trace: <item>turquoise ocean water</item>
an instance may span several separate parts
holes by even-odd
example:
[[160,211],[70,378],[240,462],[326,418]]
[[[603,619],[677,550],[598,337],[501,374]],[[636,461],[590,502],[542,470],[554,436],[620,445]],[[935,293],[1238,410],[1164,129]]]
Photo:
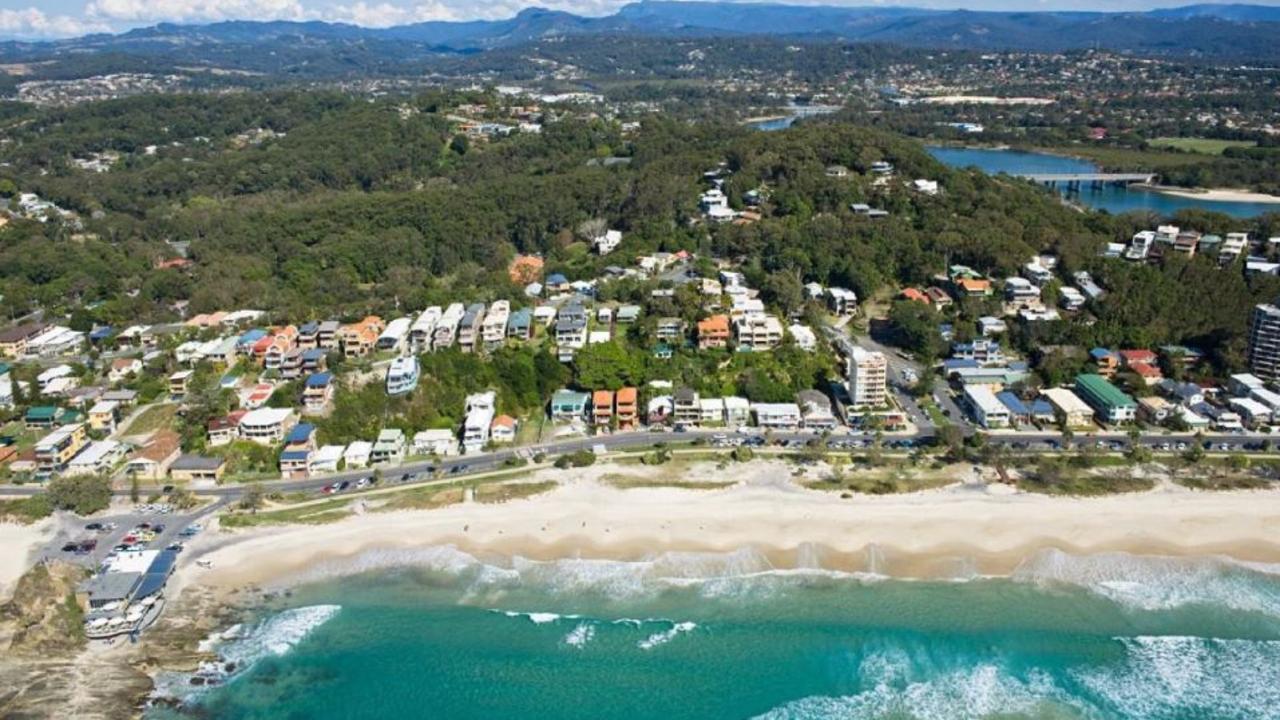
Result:
[[1143,558],[1125,555],[1079,557],[1048,551],[1028,559],[1011,578],[904,582],[870,574],[823,571],[820,553],[810,553],[804,570],[777,570],[751,549],[723,555],[665,554],[646,562],[481,560],[448,547],[368,554],[355,563],[319,567],[281,604],[266,608],[218,648],[241,668],[216,689],[192,690],[185,675],[164,676],[161,685],[188,700],[182,712],[152,711],[152,718],[546,718],[551,719],[810,718],[1094,718],[1196,720],[1280,718],[1280,577],[1277,570],[1214,559]]

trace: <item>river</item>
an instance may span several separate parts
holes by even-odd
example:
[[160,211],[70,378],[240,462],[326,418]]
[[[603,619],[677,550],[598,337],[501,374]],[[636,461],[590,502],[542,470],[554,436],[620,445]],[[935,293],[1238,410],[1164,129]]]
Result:
[[[1168,216],[1182,209],[1195,208],[1228,214],[1237,217],[1253,217],[1269,212],[1280,212],[1280,205],[1264,203],[1204,200],[1182,197],[1146,190],[1107,185],[1097,188],[1085,187],[1077,192],[1073,191],[1070,196],[1072,200],[1091,208],[1117,213],[1143,211]],[[1090,161],[1044,153],[1000,149],[927,146],[927,150],[938,160],[951,167],[975,167],[990,174],[1071,173],[1098,172],[1099,168]],[[1061,193],[1068,194],[1066,187],[1059,187]]]

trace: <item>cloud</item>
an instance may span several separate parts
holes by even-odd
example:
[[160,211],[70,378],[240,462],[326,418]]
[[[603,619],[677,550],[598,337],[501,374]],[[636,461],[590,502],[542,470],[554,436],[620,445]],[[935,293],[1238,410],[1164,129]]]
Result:
[[0,35],[11,37],[30,38],[73,37],[95,32],[108,31],[109,27],[105,24],[66,15],[49,15],[34,6],[23,9],[0,9]]
[[432,0],[428,2],[370,2],[360,0],[352,4],[339,4],[319,8],[307,14],[312,19],[344,22],[369,27],[384,27],[436,20],[456,21],[461,20],[484,20],[507,19],[530,6],[596,16],[611,14],[630,0],[490,0],[480,4],[473,0]]
[[247,20],[298,20],[307,16],[300,0],[162,0],[91,0],[86,7],[85,12],[87,17],[116,25],[124,23],[145,23],[165,21],[180,22],[213,22],[236,19]]
[[388,27],[432,20],[460,20],[457,10],[442,2],[421,3],[407,6],[386,2],[368,3],[362,0],[350,5],[336,5],[315,14],[316,19],[348,23],[365,27]]

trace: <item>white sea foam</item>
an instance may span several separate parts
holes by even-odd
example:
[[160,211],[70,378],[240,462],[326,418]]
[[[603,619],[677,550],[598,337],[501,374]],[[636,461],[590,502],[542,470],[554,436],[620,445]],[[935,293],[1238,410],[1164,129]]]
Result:
[[1092,555],[1073,555],[1054,549],[1039,552],[1025,560],[1012,575],[1014,580],[1042,585],[1063,584],[1081,587],[1119,603],[1145,610],[1165,610],[1191,605],[1205,605],[1280,616],[1280,581],[1256,566],[1250,567],[1224,557],[1183,557],[1139,556],[1122,553],[1111,553]]
[[576,648],[582,648],[594,638],[596,630],[595,626],[588,622],[581,622],[569,633],[563,639],[564,644]]
[[1073,673],[1073,677],[1093,694],[1107,716],[1127,718],[1213,718],[1217,720],[1276,720],[1280,715],[1280,642],[1174,636],[1141,636],[1117,639],[1125,646],[1125,659],[1122,666],[1093,667]]
[[[218,663],[205,663],[194,673],[163,673],[156,678],[153,696],[183,699],[197,695],[209,687],[223,683],[233,675],[243,674],[265,658],[285,655],[338,613],[341,608],[337,605],[316,605],[288,609],[262,619],[245,631],[239,624],[212,634],[198,646],[203,651],[215,651],[220,659]],[[192,686],[192,679],[195,675],[208,684]]]
[[510,611],[495,610],[492,612],[500,612],[508,617],[515,618],[526,618],[534,624],[539,625],[553,623],[563,618],[574,619],[578,618],[578,615],[563,615],[552,612],[532,612]]
[[652,634],[644,640],[640,641],[637,645],[640,649],[646,650],[650,650],[665,644],[674,639],[681,634],[690,632],[697,628],[697,623],[688,621],[674,623],[668,630]]
[[[913,652],[898,647],[869,652],[858,665],[859,684],[866,689],[856,694],[838,697],[815,696],[801,699],[771,710],[760,717],[769,720],[807,720],[811,718],[861,720],[873,718],[912,718],[918,720],[977,720],[990,717],[1056,717],[1071,704],[1065,694],[1045,673],[1033,672],[1024,677],[1015,677],[993,661],[950,670],[936,665],[927,651]],[[1103,716],[1074,707],[1069,717],[1099,718]]]

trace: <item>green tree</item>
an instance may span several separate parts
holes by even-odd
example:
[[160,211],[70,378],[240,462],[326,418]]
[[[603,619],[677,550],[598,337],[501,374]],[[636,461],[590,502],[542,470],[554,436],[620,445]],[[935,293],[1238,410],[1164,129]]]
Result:
[[69,510],[81,515],[89,515],[107,508],[110,502],[111,487],[109,478],[98,476],[60,476],[50,481],[46,491],[54,507],[58,509]]

